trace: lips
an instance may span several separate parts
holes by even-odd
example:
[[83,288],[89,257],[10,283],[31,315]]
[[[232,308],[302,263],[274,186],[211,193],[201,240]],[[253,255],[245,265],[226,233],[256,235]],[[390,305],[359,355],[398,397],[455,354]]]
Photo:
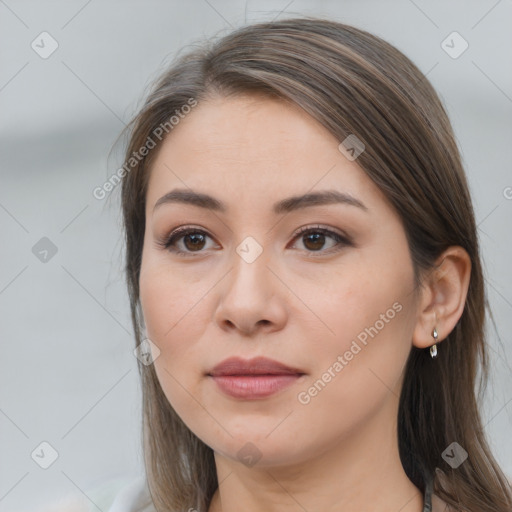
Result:
[[305,373],[301,370],[267,358],[259,357],[248,360],[234,357],[225,360],[216,366],[207,374],[224,394],[232,398],[244,400],[251,400],[264,399],[296,383]]
[[267,375],[302,375],[306,373],[299,369],[287,366],[277,361],[263,357],[258,357],[247,360],[237,357],[232,357],[223,361],[214,367],[208,374],[211,376],[244,376]]

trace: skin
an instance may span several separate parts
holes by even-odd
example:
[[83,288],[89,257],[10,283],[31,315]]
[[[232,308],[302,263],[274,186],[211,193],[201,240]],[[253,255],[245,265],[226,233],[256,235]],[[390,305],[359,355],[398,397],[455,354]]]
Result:
[[[423,496],[405,474],[398,455],[396,415],[405,364],[412,345],[426,349],[434,343],[431,333],[435,325],[442,343],[462,314],[469,281],[470,260],[461,247],[451,247],[438,259],[439,269],[429,274],[424,286],[414,289],[412,264],[402,221],[377,187],[356,163],[337,150],[340,142],[298,107],[254,95],[212,99],[198,105],[166,138],[152,167],[147,194],[145,235],[140,280],[141,303],[148,337],[161,351],[153,363],[166,398],[193,433],[213,449],[220,486],[213,498],[209,512],[266,511],[422,512]],[[238,400],[223,394],[205,373],[232,354],[247,358],[262,355],[301,369],[306,375],[285,389],[263,400]],[[323,375],[366,327],[372,326],[397,302],[403,307],[368,342],[307,405],[296,398]],[[348,193],[365,203],[367,210],[344,204],[315,206],[277,215],[272,212],[273,203],[293,195],[330,189]],[[184,203],[166,203],[153,210],[158,199],[176,187],[207,193],[226,203],[228,210],[224,214]],[[208,234],[199,248],[186,236],[175,244],[193,256],[175,254],[157,243],[178,226],[190,226]],[[329,235],[315,245],[307,235],[294,236],[299,227],[318,225],[349,236],[353,244],[339,246]],[[254,262],[248,264],[235,250],[248,235],[254,238],[264,250]],[[253,454],[261,457],[255,465],[245,465],[236,454],[248,442],[254,443]]]

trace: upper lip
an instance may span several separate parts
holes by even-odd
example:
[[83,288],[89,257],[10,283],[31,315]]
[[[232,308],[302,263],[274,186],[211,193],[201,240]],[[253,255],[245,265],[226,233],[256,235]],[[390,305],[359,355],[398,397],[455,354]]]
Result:
[[214,376],[243,375],[278,375],[305,374],[302,370],[288,366],[277,361],[263,357],[257,357],[250,359],[243,359],[239,357],[230,357],[215,366],[207,375]]

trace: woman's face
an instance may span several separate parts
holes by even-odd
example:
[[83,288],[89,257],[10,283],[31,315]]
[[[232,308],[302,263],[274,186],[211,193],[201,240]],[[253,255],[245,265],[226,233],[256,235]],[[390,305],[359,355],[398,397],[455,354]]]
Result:
[[[402,222],[378,188],[357,165],[338,149],[340,142],[299,108],[253,95],[218,99],[199,104],[166,138],[153,165],[147,191],[145,235],[140,280],[141,301],[148,337],[161,351],[153,364],[166,397],[187,426],[218,454],[247,465],[274,466],[302,462],[329,450],[344,439],[351,439],[357,448],[358,433],[374,431],[375,442],[391,431],[382,427],[395,421],[403,369],[411,347],[416,318],[413,270]],[[247,360],[259,356],[275,360],[293,369],[289,375],[239,376],[212,377],[212,369],[230,356]],[[353,201],[293,200],[289,198],[326,192],[352,196]],[[180,199],[158,201],[175,189],[189,194],[189,200]],[[191,228],[188,234],[178,234],[167,248],[165,244],[176,229]],[[191,201],[192,193],[211,196],[214,202]]]

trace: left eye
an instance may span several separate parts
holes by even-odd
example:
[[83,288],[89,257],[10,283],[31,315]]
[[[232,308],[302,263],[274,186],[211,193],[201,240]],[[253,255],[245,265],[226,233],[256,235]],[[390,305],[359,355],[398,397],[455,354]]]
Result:
[[[311,227],[301,228],[294,238],[294,240],[300,238],[303,242],[304,246],[307,248],[308,252],[331,252],[331,249],[338,247],[340,248],[345,245],[351,245],[351,241],[347,237],[329,229],[318,226],[316,227]],[[321,250],[329,238],[335,242],[328,250],[322,251]]]
[[[318,226],[302,228],[294,235],[293,240],[301,239],[307,252],[322,252],[320,253],[332,252],[331,249],[338,247],[337,251],[343,246],[352,245],[351,240],[347,237],[329,229]],[[158,242],[159,245],[176,254],[188,256],[194,256],[194,253],[200,253],[205,247],[207,238],[211,238],[206,232],[193,228],[179,228],[164,240]],[[328,238],[333,241],[332,245],[326,250],[322,250]]]

